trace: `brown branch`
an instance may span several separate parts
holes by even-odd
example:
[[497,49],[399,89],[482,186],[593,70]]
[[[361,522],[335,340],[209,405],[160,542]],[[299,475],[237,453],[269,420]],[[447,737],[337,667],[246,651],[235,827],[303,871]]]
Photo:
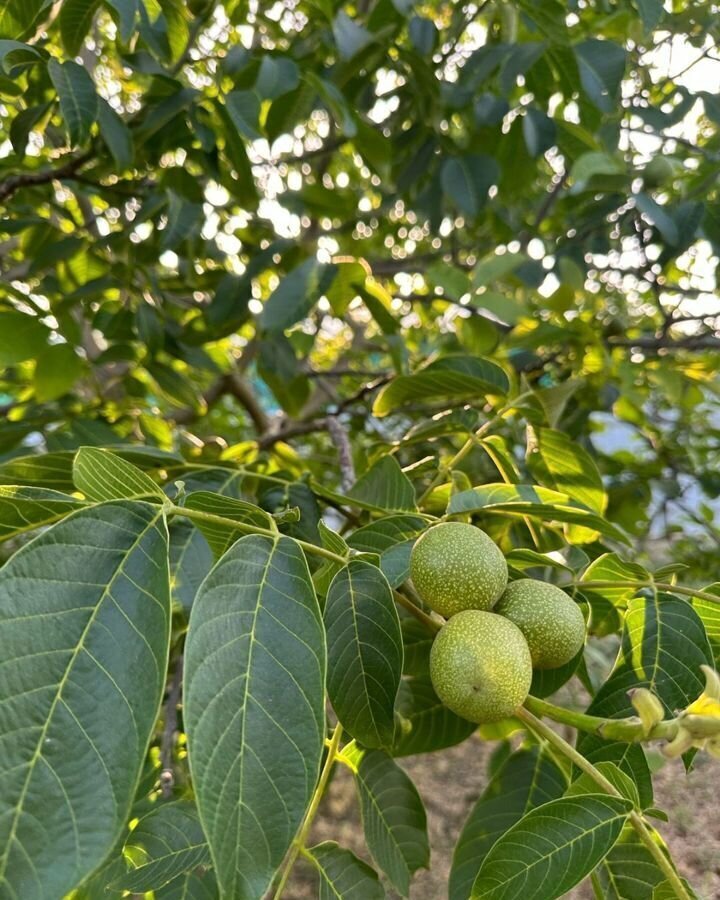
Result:
[[347,493],[355,483],[356,477],[350,441],[347,432],[337,417],[329,416],[326,421],[328,432],[338,452],[338,459],[341,476],[341,485],[343,493]]
[[178,659],[169,687],[165,705],[164,726],[161,740],[160,755],[161,768],[160,781],[162,794],[164,799],[169,799],[172,795],[175,778],[173,766],[173,754],[178,726],[178,709],[181,698],[183,671],[183,656],[181,655]]
[[28,172],[10,176],[0,182],[0,202],[5,201],[16,192],[24,187],[40,185],[72,176],[88,161],[93,157],[93,150],[88,150],[57,168],[47,169],[36,172]]
[[656,352],[662,350],[672,351],[691,350],[720,350],[720,337],[705,334],[689,336],[685,338],[674,339],[668,335],[656,337],[644,336],[633,338],[609,337],[606,342],[611,347],[625,347],[641,349]]
[[[222,376],[204,392],[203,399],[207,408],[211,407],[224,396],[229,395],[237,399],[248,414],[254,425],[256,432],[262,435],[270,429],[270,420],[255,396],[249,383],[245,377],[237,372],[233,372]],[[168,417],[178,425],[188,425],[201,418],[202,414],[196,408],[188,407],[171,413]]]

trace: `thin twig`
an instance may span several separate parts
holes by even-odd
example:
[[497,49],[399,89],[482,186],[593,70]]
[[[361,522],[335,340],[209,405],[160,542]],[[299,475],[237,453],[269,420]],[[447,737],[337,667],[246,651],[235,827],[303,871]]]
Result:
[[169,688],[165,708],[164,724],[161,742],[160,756],[161,766],[160,782],[163,799],[169,799],[172,795],[175,779],[173,763],[173,756],[178,724],[178,708],[181,696],[183,671],[183,656],[181,655],[178,659]]

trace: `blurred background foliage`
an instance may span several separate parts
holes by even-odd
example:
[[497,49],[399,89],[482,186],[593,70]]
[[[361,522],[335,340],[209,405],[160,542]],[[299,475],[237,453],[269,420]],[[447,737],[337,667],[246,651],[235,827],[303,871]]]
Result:
[[[146,467],[169,464],[169,452],[195,463],[238,464],[265,477],[270,507],[324,503],[389,451],[422,494],[438,467],[488,414],[480,357],[499,362],[527,403],[488,443],[465,456],[455,487],[519,479],[559,487],[537,446],[537,426],[549,427],[591,453],[605,483],[608,519],[632,536],[637,558],[683,561],[690,581],[712,581],[720,534],[712,519],[720,489],[718,372],[720,303],[714,293],[720,240],[718,7],[704,0],[452,2],[293,0],[272,3],[199,0],[0,0],[0,467],[0,483],[33,482],[27,457],[39,451],[61,455],[82,445],[146,444]],[[409,375],[430,364],[429,373],[380,393],[392,377]],[[47,472],[33,483],[56,488]]]

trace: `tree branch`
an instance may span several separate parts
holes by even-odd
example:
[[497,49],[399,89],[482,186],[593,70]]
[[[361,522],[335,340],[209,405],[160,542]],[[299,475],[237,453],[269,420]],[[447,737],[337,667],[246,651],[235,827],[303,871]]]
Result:
[[0,182],[0,202],[5,201],[23,187],[40,185],[72,176],[87,162],[93,157],[93,150],[88,150],[57,168],[47,169],[36,172],[28,172],[10,176]]

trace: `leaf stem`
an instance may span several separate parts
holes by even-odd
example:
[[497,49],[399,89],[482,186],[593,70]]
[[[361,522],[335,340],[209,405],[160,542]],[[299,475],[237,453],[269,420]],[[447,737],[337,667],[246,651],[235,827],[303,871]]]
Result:
[[720,604],[720,595],[715,595],[703,590],[688,588],[666,582],[659,582],[651,580],[645,581],[624,581],[620,580],[612,581],[591,581],[578,581],[572,582],[571,586],[578,588],[603,588],[622,587],[633,588],[651,587],[689,597],[695,597],[716,604]]
[[421,496],[418,501],[419,508],[425,502],[432,492],[457,465],[463,459],[468,455],[475,445],[478,439],[482,437],[502,421],[504,415],[513,409],[522,401],[532,396],[532,391],[528,391],[519,395],[511,402],[500,408],[497,413],[472,434],[448,462],[440,466],[438,472]]
[[274,900],[279,900],[286,886],[294,864],[299,854],[306,852],[305,843],[327,786],[330,774],[337,757],[343,730],[338,722],[333,732],[324,765],[311,801],[283,868],[279,883],[274,895]]
[[[604,718],[573,711],[553,704],[530,695],[525,702],[525,708],[538,716],[544,716],[556,722],[570,726],[578,730],[605,738],[633,743],[649,740],[671,740],[677,735],[679,724],[677,719],[664,720],[655,725],[648,733],[638,717],[629,717],[618,719]],[[717,727],[720,731],[720,721]]]
[[[233,519],[199,510],[168,504],[165,508],[168,515],[182,516],[190,519],[232,528],[245,534],[258,534],[277,540],[278,532],[272,529],[240,522]],[[421,622],[434,631],[438,631],[442,624],[435,621],[409,599],[404,596],[397,591],[393,591],[394,600],[406,609]],[[343,566],[347,565],[349,559],[325,548],[297,538],[292,539],[307,553],[329,560]]]
[[[168,509],[168,515],[179,515],[187,518],[232,528],[246,534],[257,534],[277,539],[278,534],[275,530],[245,523],[219,515],[185,507],[170,505]],[[346,566],[348,560],[344,557],[320,546],[296,538],[292,538],[307,552]]]
[[393,590],[393,595],[396,603],[408,611],[416,618],[428,627],[429,630],[436,632],[442,628],[443,624],[430,616],[421,609],[407,597],[397,590]]
[[[622,798],[623,796],[605,776],[588,760],[551,728],[525,708],[520,708],[516,713],[517,717],[537,736],[543,739],[586,774],[607,794]],[[671,886],[679,900],[691,900],[691,899],[672,863],[655,840],[639,812],[632,810],[629,815],[629,820],[640,839]]]

